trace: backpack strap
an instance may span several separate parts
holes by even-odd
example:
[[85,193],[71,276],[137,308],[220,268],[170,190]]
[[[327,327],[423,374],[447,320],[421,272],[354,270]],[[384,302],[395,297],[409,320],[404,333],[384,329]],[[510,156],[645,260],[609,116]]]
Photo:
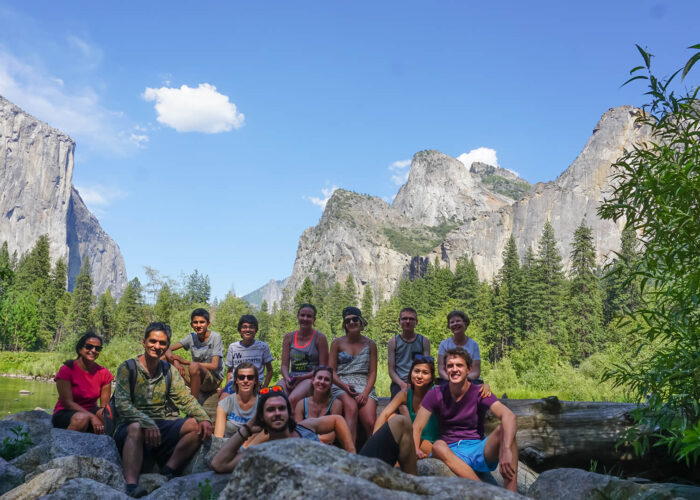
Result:
[[127,367],[129,371],[129,375],[130,397],[132,402],[134,401],[134,397],[136,378],[136,369],[135,360],[132,358],[126,361]]
[[166,361],[160,360],[161,365],[161,369],[163,373],[165,379],[166,385],[166,397],[170,397],[169,396],[172,380],[171,365]]
[[191,332],[192,342],[193,342],[193,346],[198,346],[199,344],[200,343],[196,333],[195,332]]

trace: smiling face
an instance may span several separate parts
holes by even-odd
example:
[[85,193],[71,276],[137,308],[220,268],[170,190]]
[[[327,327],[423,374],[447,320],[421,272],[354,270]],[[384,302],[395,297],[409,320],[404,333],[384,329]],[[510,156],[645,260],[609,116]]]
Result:
[[315,315],[314,310],[308,307],[305,307],[299,310],[297,317],[300,329],[310,329],[313,327],[315,320]]
[[159,330],[155,330],[150,332],[147,338],[143,340],[144,353],[147,358],[158,359],[165,353],[169,345],[169,340],[165,332]]
[[288,423],[290,417],[286,400],[280,396],[274,396],[276,397],[271,397],[264,402],[263,415],[263,420],[269,432],[280,432],[284,431]]
[[445,362],[445,367],[450,383],[460,384],[464,382],[471,369],[471,367],[467,365],[465,359],[458,355],[447,355]]
[[332,375],[330,371],[324,370],[320,370],[316,372],[316,373],[312,381],[313,391],[314,393],[323,394],[328,394],[331,388],[332,382]]
[[452,316],[448,321],[448,327],[452,332],[454,334],[463,334],[466,330],[466,325],[463,319],[459,316]]
[[249,323],[242,323],[239,330],[242,340],[245,344],[251,343],[254,341],[257,330],[257,326],[253,324]]
[[354,332],[358,332],[362,331],[363,327],[362,321],[359,316],[350,315],[345,317],[343,323],[343,327],[348,334]]
[[235,384],[237,388],[236,392],[240,394],[250,394],[254,390],[256,381],[256,377],[254,368],[239,368],[236,373],[236,379]]
[[210,322],[206,318],[202,316],[194,316],[191,321],[191,326],[193,330],[199,337],[203,337],[210,326]]
[[433,380],[432,373],[430,369],[430,365],[426,363],[415,364],[411,372],[411,381],[414,388],[422,387],[428,385],[428,386],[432,385]]
[[103,347],[101,342],[98,338],[92,337],[88,338],[84,345],[79,352],[80,357],[85,361],[93,362],[97,359],[99,355],[99,351]]

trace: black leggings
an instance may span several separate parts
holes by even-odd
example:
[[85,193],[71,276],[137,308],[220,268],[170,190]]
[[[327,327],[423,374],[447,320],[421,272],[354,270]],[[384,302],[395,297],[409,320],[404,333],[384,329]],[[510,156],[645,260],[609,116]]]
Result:
[[377,458],[383,461],[393,467],[398,460],[399,454],[399,446],[395,439],[387,422],[375,433],[369,439],[360,450],[359,455],[373,458]]

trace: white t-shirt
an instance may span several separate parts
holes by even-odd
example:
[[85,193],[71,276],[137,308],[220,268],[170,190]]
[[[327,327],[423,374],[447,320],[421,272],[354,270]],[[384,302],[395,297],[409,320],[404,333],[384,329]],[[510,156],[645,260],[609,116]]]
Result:
[[232,370],[241,362],[250,362],[258,369],[260,383],[262,384],[264,380],[264,368],[267,363],[272,362],[274,358],[272,356],[268,345],[264,341],[255,340],[250,346],[246,347],[240,341],[230,344],[226,357],[225,365]]
[[[470,356],[473,361],[481,360],[479,347],[477,342],[471,338],[468,338],[467,342],[463,347],[467,352]],[[441,342],[439,345],[438,355],[444,355],[448,349],[451,349],[462,346],[457,346],[454,342],[452,337],[449,337]]]

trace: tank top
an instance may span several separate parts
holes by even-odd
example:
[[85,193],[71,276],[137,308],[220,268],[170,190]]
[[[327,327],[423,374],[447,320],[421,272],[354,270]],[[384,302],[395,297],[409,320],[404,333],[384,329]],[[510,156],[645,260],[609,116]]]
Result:
[[319,442],[320,440],[315,432],[301,425],[297,424],[295,428],[296,432],[299,434],[302,439],[307,439]]
[[[304,419],[309,418],[308,413],[308,401],[309,397],[307,397],[303,399],[304,409]],[[330,415],[331,409],[332,406],[336,398],[335,397],[331,397],[330,402],[324,414],[320,416],[325,416]]]
[[292,376],[300,375],[311,372],[319,365],[319,353],[315,341],[318,331],[314,330],[312,337],[306,345],[300,346],[297,342],[297,338],[298,330],[294,332],[290,350],[290,371]]
[[[421,434],[421,439],[426,440],[432,443],[439,439],[440,435],[438,422],[434,414],[431,415]],[[413,409],[413,390],[410,386],[407,393],[407,405],[411,421],[414,422],[416,415]]]
[[417,334],[413,342],[405,342],[399,334],[395,338],[396,345],[395,354],[395,370],[397,374],[402,380],[407,381],[411,365],[415,355],[423,355],[423,335]]

